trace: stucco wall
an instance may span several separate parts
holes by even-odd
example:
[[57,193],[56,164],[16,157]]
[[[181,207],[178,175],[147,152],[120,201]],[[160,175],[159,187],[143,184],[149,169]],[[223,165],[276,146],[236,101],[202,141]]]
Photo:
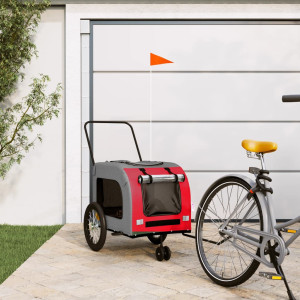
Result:
[[[15,224],[60,224],[65,222],[64,171],[64,100],[62,100],[61,105],[62,110],[59,118],[47,122],[45,126],[34,131],[41,133],[43,137],[43,143],[37,142],[35,148],[31,150],[21,164],[13,167],[5,180],[0,179],[0,223]],[[25,72],[26,76],[24,81],[18,85],[18,89],[12,97],[12,102],[17,102],[29,92],[29,85],[32,81],[32,77],[38,76],[39,73],[48,74],[51,79],[48,91],[51,92],[59,82],[64,83],[64,8],[60,7],[48,9],[43,15],[35,37],[35,41],[39,54],[38,59],[34,58],[30,64],[26,67]]]

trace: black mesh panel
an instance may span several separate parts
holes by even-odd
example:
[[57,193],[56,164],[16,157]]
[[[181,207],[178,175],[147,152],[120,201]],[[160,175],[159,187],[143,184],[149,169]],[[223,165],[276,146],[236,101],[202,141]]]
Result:
[[142,195],[143,199],[144,211],[145,216],[168,215],[172,215],[181,213],[181,197],[180,188],[178,183],[152,183],[150,184],[142,184]]

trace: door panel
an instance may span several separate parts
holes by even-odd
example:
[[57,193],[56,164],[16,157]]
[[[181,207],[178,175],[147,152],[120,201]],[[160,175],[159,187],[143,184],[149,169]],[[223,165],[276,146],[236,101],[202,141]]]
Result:
[[[239,74],[233,73],[229,74],[177,73],[152,73],[152,114],[153,120],[191,121],[200,120],[218,121],[223,120],[231,121],[242,120],[267,120],[271,121],[278,120],[300,120],[300,108],[298,103],[285,104],[281,103],[281,94],[299,93],[300,74],[267,73],[259,74]],[[94,73],[94,111],[100,120],[119,120],[148,121],[150,116],[150,73]]]
[[108,71],[149,70],[149,52],[163,56],[176,63],[156,66],[154,70],[227,70],[235,71],[244,70],[255,71],[300,70],[300,27],[296,25],[146,25],[103,25],[94,27],[94,71]]

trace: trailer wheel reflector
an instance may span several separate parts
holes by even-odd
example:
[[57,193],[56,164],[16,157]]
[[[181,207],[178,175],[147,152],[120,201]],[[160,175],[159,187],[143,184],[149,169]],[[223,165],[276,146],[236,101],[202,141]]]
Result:
[[136,220],[136,225],[142,225],[143,223],[143,219],[138,219],[140,220]]

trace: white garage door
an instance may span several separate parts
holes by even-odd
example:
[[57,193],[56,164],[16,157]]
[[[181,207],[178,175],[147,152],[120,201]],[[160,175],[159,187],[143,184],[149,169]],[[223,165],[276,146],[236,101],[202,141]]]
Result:
[[[247,159],[244,149],[240,146],[242,139],[246,138],[276,141],[279,145],[278,152],[266,156],[267,167],[274,171],[272,175],[276,199],[276,213],[278,218],[284,219],[294,217],[295,206],[300,207],[300,202],[297,198],[297,185],[300,181],[300,122],[300,104],[283,104],[280,97],[285,93],[300,93],[300,26],[295,23],[285,23],[189,22],[93,22],[92,39],[92,111],[94,120],[126,120],[131,122],[135,129],[144,161],[150,159],[176,162],[184,168],[190,180],[193,206],[196,208],[204,192],[215,179],[228,173],[246,173],[249,166],[258,166],[258,161]],[[100,125],[94,127],[94,147],[96,161],[119,159],[138,160],[130,133],[126,127]],[[152,66],[152,79],[150,79],[149,56],[151,52],[175,62],[171,64]],[[150,137],[150,104],[152,109],[152,133]]]

